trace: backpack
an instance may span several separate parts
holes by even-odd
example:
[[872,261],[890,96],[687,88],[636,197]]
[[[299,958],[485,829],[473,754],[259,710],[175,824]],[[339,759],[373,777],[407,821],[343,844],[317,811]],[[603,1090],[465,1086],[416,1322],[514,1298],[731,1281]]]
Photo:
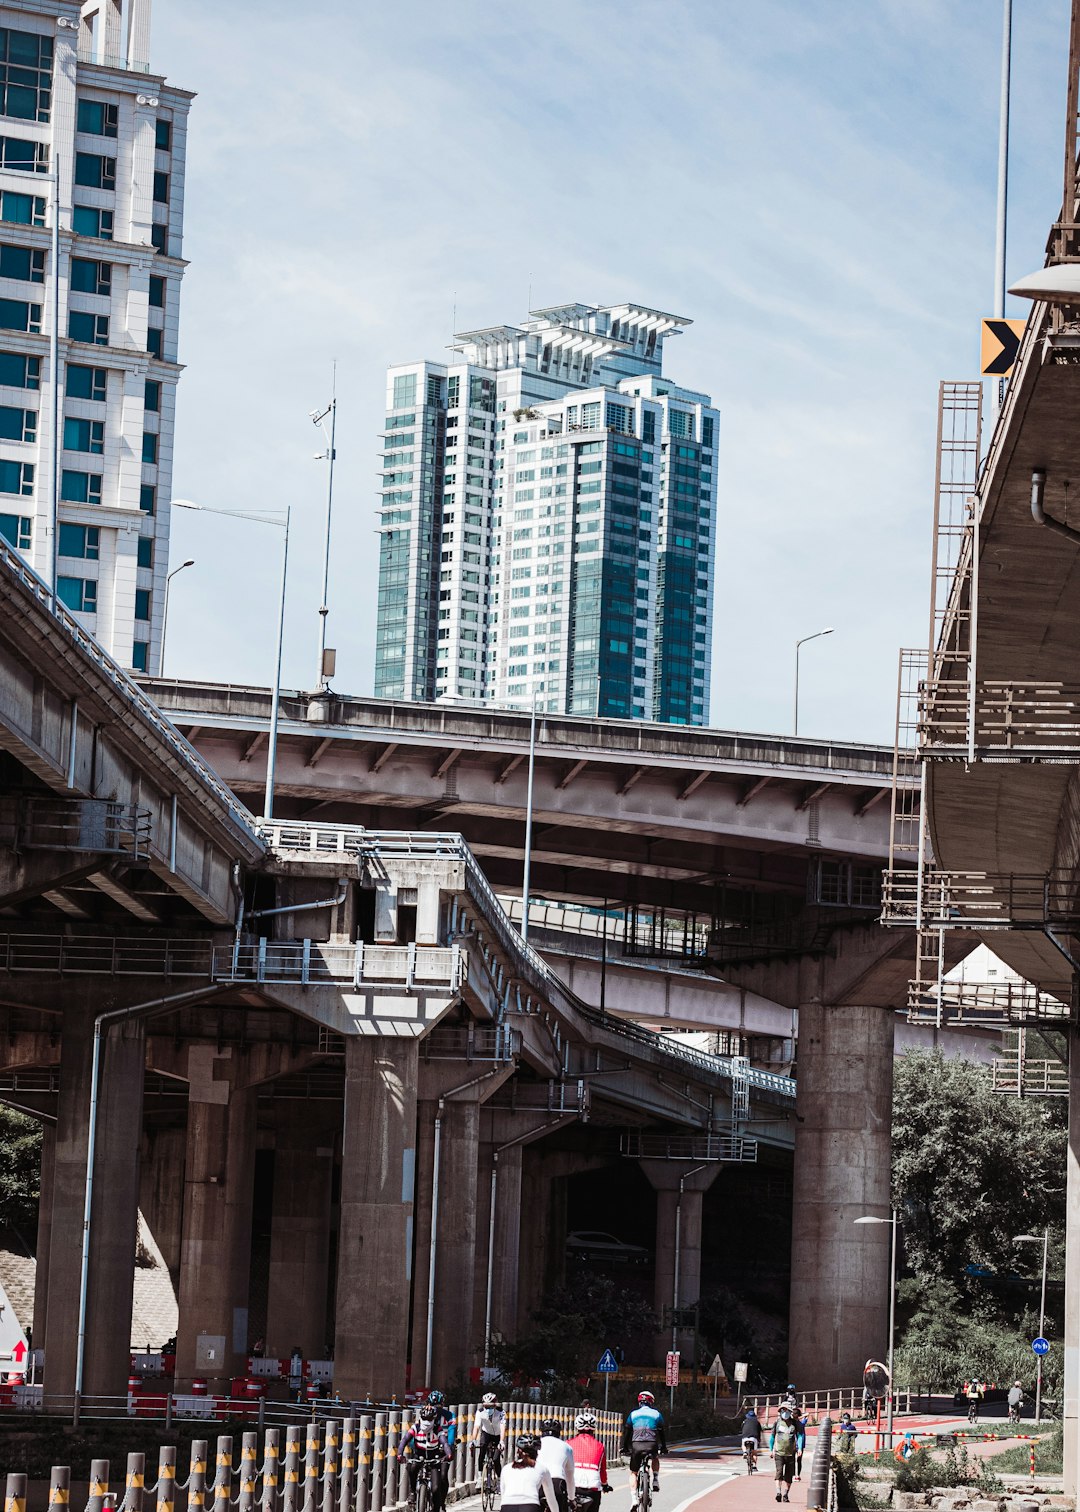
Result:
[[775,1425],[773,1441],[774,1454],[781,1456],[788,1456],[795,1454],[796,1440],[796,1432],[794,1423],[779,1421]]

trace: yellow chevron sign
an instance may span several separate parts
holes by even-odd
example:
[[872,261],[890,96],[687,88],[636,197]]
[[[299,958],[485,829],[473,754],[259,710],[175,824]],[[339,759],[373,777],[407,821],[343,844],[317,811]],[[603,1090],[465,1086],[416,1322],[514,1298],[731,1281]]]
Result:
[[1027,320],[987,318],[981,322],[981,372],[983,376],[1008,376],[1011,372]]

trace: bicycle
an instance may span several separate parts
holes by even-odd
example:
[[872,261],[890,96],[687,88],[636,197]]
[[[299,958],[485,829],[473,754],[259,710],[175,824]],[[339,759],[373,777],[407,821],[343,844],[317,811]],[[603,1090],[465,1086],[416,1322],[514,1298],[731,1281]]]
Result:
[[438,1473],[440,1466],[439,1461],[433,1456],[424,1456],[419,1461],[415,1490],[415,1512],[430,1512],[434,1502],[434,1491],[433,1476]]
[[974,1424],[978,1422],[978,1403],[977,1399],[969,1399],[968,1416],[969,1423]]
[[501,1477],[501,1453],[497,1445],[485,1455],[481,1483],[481,1500],[483,1512],[493,1512],[496,1498],[499,1492]]
[[646,1452],[643,1457],[637,1472],[637,1504],[638,1512],[649,1512],[651,1505],[653,1493],[652,1488],[652,1453]]
[[743,1455],[746,1461],[747,1467],[747,1474],[751,1475],[757,1472],[757,1447],[753,1442],[744,1443],[743,1450]]

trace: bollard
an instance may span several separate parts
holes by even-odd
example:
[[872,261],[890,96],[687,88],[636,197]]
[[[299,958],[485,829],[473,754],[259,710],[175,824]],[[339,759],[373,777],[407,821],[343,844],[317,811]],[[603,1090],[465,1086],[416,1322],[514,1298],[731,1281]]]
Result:
[[[25,1512],[26,1506],[27,1476],[23,1474],[9,1474],[6,1478],[5,1505],[4,1512]],[[94,1462],[107,1464],[108,1462]]]
[[297,1426],[288,1426],[286,1430],[286,1445],[282,1491],[282,1512],[297,1512],[299,1499],[301,1429]]
[[369,1512],[374,1431],[374,1418],[370,1415],[361,1416],[358,1440],[358,1459],[356,1492],[354,1512]]
[[320,1430],[318,1424],[314,1421],[308,1424],[306,1433],[302,1501],[303,1512],[317,1512],[318,1504],[318,1490],[320,1466]]
[[242,1436],[241,1454],[239,1470],[238,1508],[240,1512],[254,1512],[255,1504],[255,1489],[257,1473],[257,1457],[258,1435],[252,1432],[245,1432]]
[[127,1458],[125,1497],[126,1512],[142,1512],[145,1477],[145,1456],[141,1453],[130,1453]]
[[336,1512],[339,1463],[338,1457],[340,1422],[329,1418],[325,1425],[323,1464],[322,1495],[321,1500],[322,1512]]
[[401,1474],[405,1467],[397,1464],[397,1455],[402,1434],[402,1412],[392,1410],[388,1415],[387,1425],[384,1488],[384,1507],[389,1509],[398,1505],[401,1500],[400,1489]]
[[208,1445],[207,1441],[193,1441],[191,1446],[189,1474],[187,1484],[187,1512],[200,1512],[205,1503],[205,1486]]
[[60,1512],[68,1507],[70,1494],[70,1468],[66,1466],[53,1466],[51,1474],[48,1505],[51,1512]]
[[831,1442],[833,1427],[831,1419],[826,1415],[819,1427],[814,1452],[806,1500],[807,1512],[828,1512],[829,1504],[829,1493],[832,1451]]
[[89,1483],[89,1492],[86,1512],[102,1512],[108,1495],[109,1487],[109,1460],[92,1460],[91,1465]]
[[159,1448],[156,1499],[156,1512],[175,1512],[176,1470],[176,1447],[164,1447]]
[[261,1512],[276,1512],[277,1494],[279,1475],[279,1429],[267,1429],[264,1438],[264,1452],[262,1474]]
[[214,1512],[229,1512],[231,1500],[232,1480],[232,1436],[224,1435],[217,1438],[216,1465],[216,1473],[213,1488],[213,1504]]
[[370,1502],[370,1512],[383,1512],[386,1480],[387,1413],[377,1412],[374,1419],[374,1432],[372,1478]]
[[356,1420],[350,1416],[345,1419],[342,1426],[338,1500],[339,1512],[351,1512],[351,1508],[356,1480],[356,1455],[357,1427]]

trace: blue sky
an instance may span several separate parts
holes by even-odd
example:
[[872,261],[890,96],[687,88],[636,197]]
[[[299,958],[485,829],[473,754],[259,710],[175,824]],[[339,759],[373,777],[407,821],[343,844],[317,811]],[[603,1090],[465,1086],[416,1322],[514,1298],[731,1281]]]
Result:
[[[374,658],[378,439],[387,364],[441,354],[456,329],[521,320],[532,302],[638,300],[694,319],[668,347],[671,376],[712,394],[722,413],[712,723],[724,729],[790,731],[794,639],[831,624],[837,633],[803,650],[800,728],[807,736],[892,740],[898,647],[925,640],[937,382],[977,376],[980,317],[991,313],[1001,3],[986,0],[588,0],[550,0],[542,7],[414,0],[389,8],[346,1],[157,0],[152,58],[173,83],[195,90],[188,160],[180,389],[174,493],[222,509],[294,508],[283,685],[309,687],[315,676],[325,471],[308,413],[328,401],[332,360],[338,360],[338,448],[328,641],[339,649],[337,690],[370,693]],[[197,559],[172,585],[167,674],[264,685],[271,680],[279,537],[272,529],[176,511],[171,560]],[[1017,277],[1041,265],[1047,231],[1060,206],[1068,16],[1067,0],[1016,0],[1009,269]]]

